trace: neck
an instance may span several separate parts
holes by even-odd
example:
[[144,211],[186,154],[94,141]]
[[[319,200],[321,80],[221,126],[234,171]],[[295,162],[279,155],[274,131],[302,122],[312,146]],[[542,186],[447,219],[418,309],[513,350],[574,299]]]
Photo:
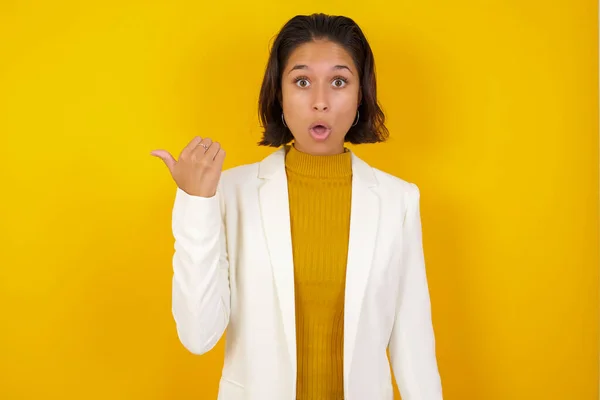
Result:
[[336,154],[320,155],[315,155],[302,152],[295,146],[286,146],[286,168],[289,172],[297,174],[321,179],[332,178],[337,178],[348,177],[352,175],[352,160],[350,151],[344,148],[342,152]]

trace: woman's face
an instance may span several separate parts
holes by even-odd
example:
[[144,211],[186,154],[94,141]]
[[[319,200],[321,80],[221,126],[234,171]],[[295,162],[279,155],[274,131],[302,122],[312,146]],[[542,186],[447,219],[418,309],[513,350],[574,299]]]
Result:
[[360,85],[357,69],[349,53],[342,47],[330,41],[320,40],[301,45],[292,52],[282,73],[282,104],[285,122],[295,139],[295,147],[302,152],[318,155],[328,155],[344,152],[344,138],[356,118],[359,101]]

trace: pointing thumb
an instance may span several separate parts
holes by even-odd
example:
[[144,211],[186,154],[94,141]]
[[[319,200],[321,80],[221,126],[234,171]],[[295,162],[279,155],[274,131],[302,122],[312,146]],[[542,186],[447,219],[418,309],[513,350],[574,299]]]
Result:
[[164,150],[155,150],[150,153],[150,154],[163,160],[163,161],[171,172],[172,172],[173,168],[175,165],[176,161],[174,158],[168,151]]

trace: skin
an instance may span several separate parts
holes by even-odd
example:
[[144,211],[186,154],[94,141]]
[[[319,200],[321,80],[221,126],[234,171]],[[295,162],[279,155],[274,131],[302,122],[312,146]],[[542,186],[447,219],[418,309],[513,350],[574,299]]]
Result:
[[[332,155],[344,152],[344,137],[355,120],[360,98],[360,84],[356,67],[349,53],[342,47],[330,41],[319,40],[301,45],[292,52],[284,70],[282,78],[282,89],[280,99],[284,112],[285,120],[294,137],[295,142],[294,146],[300,151],[314,155]],[[151,155],[162,159],[179,188],[192,196],[213,197],[221,175],[225,154],[219,143],[209,138],[196,136],[192,139],[182,151],[178,160],[165,149],[152,150]],[[323,141],[315,140],[310,134],[310,126],[317,121],[327,124],[331,129],[330,135]]]
[[[292,52],[282,74],[282,86],[281,99],[285,122],[294,137],[296,150],[313,155],[330,155],[342,153],[344,149],[344,138],[356,118],[360,97],[360,84],[357,69],[350,55],[342,46],[328,40],[319,40],[301,45]],[[330,135],[323,141],[315,140],[310,133],[310,126],[317,121],[325,122],[331,129]]]

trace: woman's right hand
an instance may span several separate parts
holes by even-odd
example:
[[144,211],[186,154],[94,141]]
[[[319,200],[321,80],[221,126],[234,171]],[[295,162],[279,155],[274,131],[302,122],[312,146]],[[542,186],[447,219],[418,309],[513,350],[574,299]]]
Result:
[[215,195],[222,171],[225,153],[218,142],[214,142],[209,138],[202,138],[197,136],[193,138],[183,150],[177,161],[168,151],[160,149],[152,151],[151,155],[161,158],[165,163],[178,187],[190,195],[204,197],[211,197]]

